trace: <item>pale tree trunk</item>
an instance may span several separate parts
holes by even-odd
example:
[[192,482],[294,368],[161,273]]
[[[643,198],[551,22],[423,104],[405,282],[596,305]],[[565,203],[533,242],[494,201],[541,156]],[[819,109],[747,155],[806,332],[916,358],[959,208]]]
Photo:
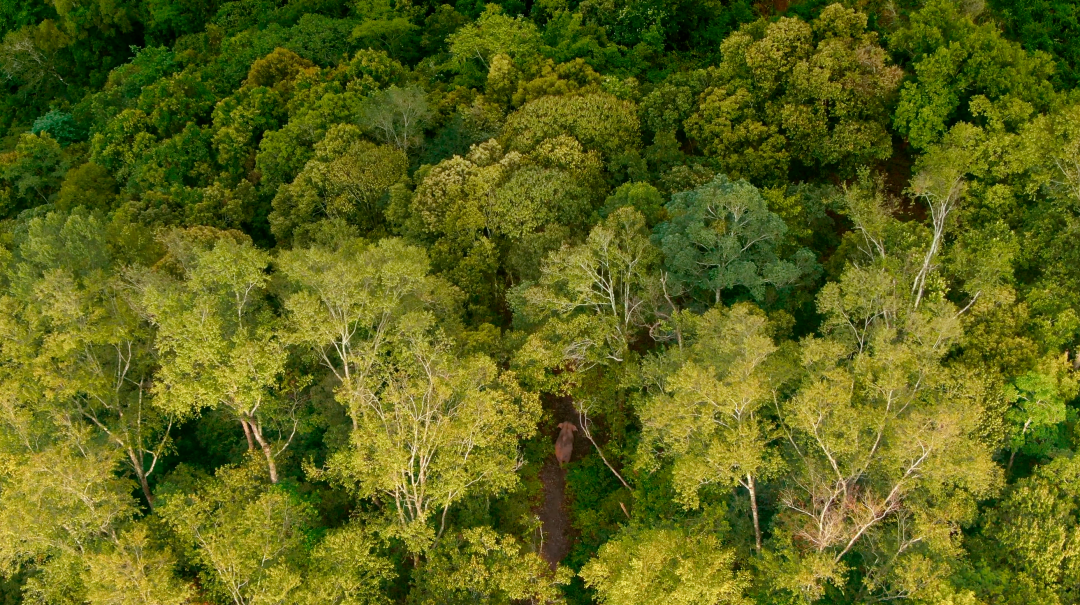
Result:
[[271,482],[275,484],[278,482],[278,473],[271,445],[268,441],[264,439],[259,426],[253,420],[248,420],[247,424],[253,437],[258,443],[267,461]]
[[132,465],[150,509],[152,512],[154,505],[154,498],[149,487],[146,473],[143,468],[142,462],[137,454],[133,450],[129,449],[128,454],[131,461]]
[[248,447],[249,451],[255,450],[255,443],[252,434],[251,428],[246,420],[240,419],[248,443]]
[[601,459],[604,463],[626,489],[633,494],[633,490],[619,472],[611,464],[604,455],[601,449],[594,439],[589,428],[587,413],[587,409],[583,408],[577,408],[579,418],[579,422],[582,433],[593,445]]
[[755,537],[755,542],[756,550],[760,555],[762,548],[762,540],[759,519],[759,515],[756,494],[756,488],[754,479],[752,475],[748,473],[746,477],[746,486],[748,490],[750,498],[752,518]]

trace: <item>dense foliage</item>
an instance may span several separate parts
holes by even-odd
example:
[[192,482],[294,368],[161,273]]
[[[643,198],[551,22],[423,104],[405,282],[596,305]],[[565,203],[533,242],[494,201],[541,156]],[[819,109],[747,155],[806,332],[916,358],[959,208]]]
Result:
[[[741,0],[459,0],[453,5],[426,0],[0,0],[0,602],[55,605],[590,603],[684,605],[908,602],[929,605],[1080,604],[1080,144],[1080,8],[1066,0],[816,0],[749,3]],[[570,463],[557,465],[552,443],[566,421],[579,429]]]

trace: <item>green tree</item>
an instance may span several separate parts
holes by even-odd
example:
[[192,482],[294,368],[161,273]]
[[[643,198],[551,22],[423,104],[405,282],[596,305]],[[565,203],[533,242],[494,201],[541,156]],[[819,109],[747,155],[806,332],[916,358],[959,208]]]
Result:
[[520,293],[521,301],[518,310],[524,317],[534,321],[547,319],[544,328],[530,337],[531,343],[523,348],[521,362],[549,368],[565,368],[575,372],[584,372],[594,367],[623,361],[640,330],[651,325],[651,314],[659,283],[656,271],[658,252],[649,241],[643,217],[634,208],[620,208],[592,230],[584,243],[575,246],[565,245],[547,257],[542,267],[540,280]]
[[[361,497],[378,497],[388,503],[387,520],[413,553],[425,551],[445,533],[448,510],[468,494],[499,493],[517,484],[517,442],[534,434],[540,411],[537,395],[523,390],[512,373],[500,371],[492,360],[482,355],[458,357],[445,337],[439,334],[429,315],[421,314],[401,324],[395,352],[375,369],[379,378],[362,391],[352,414],[355,425],[350,448],[337,453],[331,461],[332,472],[356,487]],[[439,518],[437,532],[428,524],[436,514]]]
[[67,162],[59,145],[47,132],[40,135],[26,134],[21,136],[13,151],[0,156],[0,179],[12,189],[19,208],[27,208],[51,201],[59,186],[67,167]]
[[194,592],[192,587],[176,577],[177,559],[170,549],[155,544],[150,528],[142,522],[119,535],[112,546],[88,557],[88,570],[86,574],[87,598],[92,605],[183,605],[190,602]]
[[1056,430],[1058,425],[1064,422],[1067,416],[1066,400],[1074,397],[1077,389],[1076,381],[1059,367],[1055,373],[1031,371],[1017,378],[1005,388],[1005,399],[1011,405],[1004,416],[1008,427],[1007,448],[1011,451],[1007,468],[1011,469],[1017,452],[1022,451],[1029,454],[1046,454],[1056,441],[1045,434]]
[[44,602],[75,603],[84,589],[82,575],[87,561],[82,557],[102,545],[117,528],[134,515],[136,508],[130,494],[133,484],[117,478],[116,471],[120,461],[119,452],[110,447],[94,447],[86,432],[70,434],[56,443],[21,455],[5,455],[3,510],[0,516],[0,557],[7,575],[26,567],[37,572],[24,588],[24,593],[29,599]]
[[487,527],[464,529],[458,534],[445,540],[429,554],[428,559],[418,572],[416,584],[410,592],[409,602],[424,605],[446,604],[453,605],[478,602],[506,605],[527,600],[534,603],[553,604],[564,602],[557,585],[569,582],[567,568],[560,567],[554,573],[537,553],[526,551],[513,537],[502,535]]
[[709,302],[720,303],[722,293],[743,287],[757,301],[765,299],[767,287],[778,289],[792,284],[813,271],[816,263],[811,252],[804,248],[791,255],[790,260],[780,258],[776,250],[783,241],[787,227],[781,218],[769,210],[765,200],[757,188],[744,181],[732,182],[722,175],[694,190],[673,195],[666,207],[670,220],[656,227],[656,236],[665,255],[665,266],[670,273],[673,285],[684,291],[700,296]]
[[681,605],[742,605],[752,602],[744,596],[750,583],[748,574],[735,570],[735,552],[723,546],[714,534],[691,534],[678,529],[644,528],[624,531],[601,547],[598,557],[590,561],[580,572],[587,585],[597,590],[599,604],[618,605],[675,603]]
[[431,311],[442,317],[452,317],[457,305],[456,294],[448,284],[429,274],[430,266],[424,251],[397,239],[385,239],[376,244],[367,244],[361,240],[346,239],[336,243],[282,252],[276,261],[286,281],[285,306],[290,341],[311,348],[338,382],[337,399],[351,413],[354,428],[358,428],[357,419],[367,391],[376,387],[383,378],[379,373],[380,361],[386,354],[402,345],[397,340],[405,323],[417,314]]
[[199,566],[200,576],[208,591],[236,605],[249,605],[265,602],[278,603],[292,601],[300,591],[303,582],[302,567],[305,556],[306,533],[314,520],[314,509],[281,486],[269,485],[261,477],[262,473],[249,464],[238,467],[222,467],[214,478],[201,481],[189,491],[166,495],[159,514],[178,536],[192,560]]
[[611,423],[622,416],[619,410],[624,399],[621,392],[637,354],[632,346],[643,341],[646,333],[657,339],[664,338],[664,321],[656,314],[663,298],[663,284],[657,270],[659,254],[649,241],[643,217],[637,210],[623,206],[591,230],[585,242],[572,246],[568,244],[549,254],[541,267],[540,279],[534,284],[523,284],[513,295],[515,321],[533,328],[513,359],[528,383],[545,392],[569,397],[579,415],[582,434],[593,444],[604,463],[628,490],[630,485],[601,449],[591,430],[588,417],[591,412],[600,412]]
[[664,205],[663,195],[653,186],[647,183],[635,182],[621,184],[607,198],[599,211],[601,216],[605,217],[622,207],[632,207],[642,214],[648,227],[652,228],[669,216]]
[[373,93],[365,102],[363,121],[365,127],[374,132],[384,143],[391,145],[404,152],[422,143],[422,132],[431,116],[431,111],[424,90],[415,86],[402,88],[391,86],[384,90]]
[[331,127],[322,141],[315,145],[315,154],[292,183],[279,188],[273,202],[274,209],[269,218],[272,231],[280,243],[304,244],[325,220],[342,220],[357,226],[363,234],[370,232],[381,223],[383,198],[390,187],[405,178],[408,159],[402,151],[386,145],[378,146],[362,139],[358,127],[342,124]]
[[86,133],[77,124],[71,114],[53,110],[35,120],[31,128],[31,133],[37,135],[45,132],[62,145],[66,145],[84,139]]
[[763,548],[757,496],[757,483],[776,474],[780,462],[778,452],[769,447],[773,431],[765,407],[772,399],[778,385],[770,384],[766,362],[776,348],[768,334],[767,318],[749,303],[742,303],[729,309],[715,308],[687,323],[685,330],[693,335],[683,347],[668,354],[671,359],[657,361],[660,371],[648,372],[650,396],[640,404],[638,411],[643,429],[641,445],[643,464],[652,467],[652,451],[663,451],[662,456],[674,460],[673,483],[680,502],[689,508],[698,508],[700,488],[713,483],[726,488],[740,485],[749,492],[756,550]]
[[939,0],[927,4],[912,15],[907,26],[896,31],[889,38],[890,48],[910,56],[915,78],[905,83],[901,91],[894,117],[896,128],[918,149],[924,149],[938,141],[952,125],[971,116],[970,101],[982,95],[994,103],[1010,104],[1019,100],[1043,111],[1053,103],[1055,92],[1049,77],[1053,71],[1053,62],[1043,53],[1028,53],[1018,44],[1004,38],[995,22],[976,23],[974,15],[963,11],[955,3]]
[[[169,446],[169,431],[174,419],[151,406],[150,386],[156,363],[151,347],[154,334],[130,303],[115,269],[105,224],[96,216],[79,210],[71,214],[53,213],[29,222],[25,239],[19,244],[12,274],[12,296],[7,300],[9,328],[17,332],[21,346],[6,349],[6,363],[21,366],[26,387],[40,392],[40,413],[54,414],[70,425],[90,424],[111,445],[116,447],[139,483],[148,504],[155,502],[147,480]],[[56,254],[66,248],[67,254]]]
[[80,206],[97,211],[105,211],[112,208],[117,192],[117,184],[107,170],[91,161],[70,170],[65,174],[55,201],[56,208],[62,211],[70,211]]
[[534,150],[545,140],[565,135],[575,138],[588,151],[599,151],[605,160],[609,161],[640,148],[640,128],[636,108],[633,103],[604,93],[590,93],[579,95],[541,97],[526,104],[507,117],[503,137],[509,150],[527,152]]
[[502,295],[497,273],[503,268],[516,280],[535,278],[540,257],[562,244],[565,238],[584,231],[599,197],[601,167],[599,154],[587,152],[578,141],[567,136],[560,136],[545,141],[529,154],[506,150],[498,141],[492,140],[473,146],[468,155],[449,159],[422,173],[415,194],[409,202],[409,223],[419,234],[435,239],[432,249],[432,261],[435,268],[472,297],[474,304],[492,306]]
[[991,460],[991,446],[979,436],[980,416],[990,403],[977,374],[947,362],[947,356],[962,334],[961,319],[965,312],[943,297],[944,280],[934,278],[920,300],[916,288],[932,235],[925,226],[906,225],[889,216],[881,198],[868,196],[849,205],[864,252],[845,268],[838,281],[827,284],[817,295],[824,337],[808,339],[801,344],[799,384],[794,396],[778,407],[789,445],[786,456],[790,471],[780,496],[781,512],[775,524],[790,545],[781,549],[788,562],[769,569],[788,578],[777,584],[819,599],[826,581],[842,589],[853,566],[863,578],[860,595],[928,595],[947,583],[946,574],[956,551],[956,529],[974,521],[975,501],[992,493],[1001,473]]
[[136,270],[129,276],[141,295],[141,303],[150,321],[157,327],[156,345],[162,360],[154,386],[155,405],[177,417],[188,418],[207,407],[223,406],[241,423],[251,451],[258,447],[265,457],[272,483],[279,479],[276,457],[290,444],[299,424],[297,402],[273,390],[284,371],[286,350],[278,334],[277,321],[269,313],[265,301],[269,255],[254,247],[247,235],[202,229],[167,233],[163,241],[169,252],[168,271]]
[[345,526],[328,532],[312,550],[304,569],[304,583],[295,599],[298,603],[316,605],[327,603],[338,603],[342,605],[375,605],[389,602],[383,584],[394,579],[392,564],[377,551],[378,542],[364,526],[354,521]]
[[[1063,457],[1037,469],[1034,475],[1020,480],[1007,490],[998,506],[987,510],[981,535],[975,537],[971,546],[977,565],[991,567],[1000,578],[997,586],[991,581],[976,587],[998,592],[1010,602],[1023,602],[1025,588],[1047,602],[1070,602],[1080,590],[1080,541],[1080,530],[1076,523],[1077,497],[1080,477],[1075,459]],[[988,573],[982,577],[995,578]]]
[[447,38],[453,65],[461,72],[473,71],[478,76],[489,71],[492,59],[498,55],[508,56],[516,63],[518,68],[528,70],[537,61],[543,42],[539,32],[532,22],[521,17],[513,18],[507,16],[497,4],[488,4],[484,11],[476,21],[462,27]]
[[832,3],[811,24],[788,16],[771,23],[763,20],[745,25],[721,44],[722,61],[715,82],[702,93],[699,109],[684,122],[686,131],[709,154],[717,157],[729,174],[759,183],[784,180],[792,157],[810,168],[833,167],[849,171],[863,162],[890,157],[892,151],[887,126],[887,102],[900,83],[902,72],[890,64],[885,50],[878,45],[876,34],[867,30],[867,15]]

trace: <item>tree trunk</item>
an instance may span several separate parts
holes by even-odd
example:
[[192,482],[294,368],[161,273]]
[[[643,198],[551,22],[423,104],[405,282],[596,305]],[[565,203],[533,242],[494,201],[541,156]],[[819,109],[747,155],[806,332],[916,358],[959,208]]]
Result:
[[241,419],[242,427],[243,427],[250,451],[255,450],[255,443],[253,437],[251,428],[248,423],[245,419]]
[[758,507],[756,497],[756,491],[754,479],[751,474],[747,474],[747,482],[746,486],[748,490],[750,498],[752,518],[755,536],[755,542],[756,550],[760,555],[762,547],[762,540],[759,519]]
[[267,460],[270,478],[272,483],[276,484],[278,481],[278,474],[275,461],[270,447],[268,443],[264,443],[262,447],[264,454]]
[[130,450],[128,452],[132,465],[150,509],[152,512],[154,505],[154,498],[149,487],[147,478],[140,460],[134,451]]
[[258,443],[266,458],[268,466],[271,482],[275,484],[278,482],[278,474],[274,457],[270,443],[264,439],[258,426],[252,421],[247,421],[250,433]]

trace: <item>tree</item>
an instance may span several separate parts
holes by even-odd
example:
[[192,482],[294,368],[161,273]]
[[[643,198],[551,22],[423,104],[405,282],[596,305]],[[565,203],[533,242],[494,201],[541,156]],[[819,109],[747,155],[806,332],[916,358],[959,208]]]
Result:
[[274,209],[269,218],[272,231],[279,242],[304,243],[325,219],[343,220],[358,226],[365,233],[370,232],[382,222],[382,200],[388,188],[405,178],[408,159],[402,151],[386,145],[378,146],[362,139],[358,127],[343,124],[331,127],[324,139],[315,146],[315,154],[292,183],[279,188],[273,203]]
[[77,207],[82,206],[88,209],[102,211],[110,209],[114,202],[117,191],[116,182],[106,169],[92,162],[88,162],[66,172],[55,202],[57,209],[63,211],[70,211]]
[[40,135],[28,134],[22,135],[13,151],[0,156],[0,178],[13,189],[22,208],[30,207],[49,202],[59,187],[62,178],[67,169],[67,164],[59,144],[46,132]]
[[741,605],[751,602],[743,595],[751,582],[744,572],[734,571],[735,552],[722,546],[716,536],[709,533],[696,534],[677,529],[642,528],[623,530],[619,536],[603,545],[597,558],[590,561],[580,572],[586,583],[597,591],[599,604],[614,605],[677,603],[681,605]]
[[304,571],[304,583],[295,602],[313,605],[328,603],[338,603],[342,605],[375,605],[389,602],[382,584],[394,579],[391,562],[377,552],[378,543],[368,530],[358,522],[352,522],[345,526],[328,532],[312,550]]
[[66,84],[63,76],[56,68],[56,42],[65,47],[70,41],[50,20],[46,20],[38,27],[28,24],[14,31],[6,31],[0,47],[0,68],[6,81],[17,85],[29,92],[52,92],[60,85]]
[[298,426],[297,402],[271,390],[283,374],[286,352],[277,330],[276,322],[264,305],[269,255],[253,246],[249,238],[235,232],[216,232],[212,230],[174,231],[166,235],[163,242],[169,251],[168,266],[177,278],[163,271],[133,271],[129,277],[139,291],[146,315],[158,330],[155,345],[161,356],[161,367],[153,389],[156,405],[180,418],[190,417],[206,407],[224,406],[241,423],[251,451],[258,447],[265,457],[272,483],[279,479],[276,457],[289,446]]
[[505,605],[526,600],[540,604],[552,604],[564,602],[557,585],[569,583],[568,569],[560,567],[554,573],[537,553],[525,550],[513,537],[501,535],[487,526],[462,530],[459,534],[445,540],[430,553],[424,566],[418,570],[417,581],[409,596],[410,602],[425,605],[443,604],[452,605],[471,603],[481,600],[486,603]]
[[[469,493],[498,493],[517,484],[517,441],[533,435],[540,412],[537,395],[522,390],[512,372],[501,372],[487,356],[456,357],[447,339],[439,334],[430,317],[422,314],[402,323],[395,352],[376,369],[379,379],[362,391],[352,414],[355,426],[349,448],[334,455],[330,470],[356,488],[361,497],[379,497],[394,505],[386,511],[394,533],[404,539],[410,552],[423,553],[443,536],[450,508]],[[439,517],[437,532],[427,524],[436,513]]]
[[962,309],[958,309],[937,290],[923,297],[923,305],[916,306],[917,295],[908,285],[919,272],[930,235],[924,229],[917,239],[897,220],[861,220],[888,215],[876,198],[866,198],[853,214],[867,255],[847,266],[838,282],[828,283],[818,295],[818,310],[824,315],[823,338],[806,339],[801,345],[801,375],[795,396],[777,406],[788,442],[786,461],[791,470],[780,498],[783,510],[777,523],[791,544],[787,556],[800,561],[790,573],[806,578],[798,590],[819,596],[824,580],[842,587],[846,562],[862,561],[863,595],[914,596],[938,584],[905,569],[946,565],[954,552],[956,527],[971,523],[975,500],[992,492],[999,475],[987,443],[979,438],[979,413],[988,403],[977,373],[946,363],[946,356],[960,337]]
[[351,446],[335,453],[329,470],[364,496],[380,496],[395,505],[386,514],[414,553],[424,550],[430,542],[427,524],[433,515],[440,514],[438,535],[443,535],[449,508],[468,493],[498,492],[514,485],[517,441],[533,433],[540,408],[536,396],[520,389],[512,373],[500,372],[488,357],[476,356],[453,360],[454,347],[435,321],[441,315],[445,326],[453,330],[455,295],[445,282],[428,275],[428,262],[422,251],[394,239],[370,246],[356,240],[339,242],[339,246],[289,251],[278,260],[292,290],[285,301],[294,341],[312,348],[337,379],[337,399],[348,411],[353,423]]
[[182,541],[192,560],[198,564],[201,578],[211,592],[236,605],[253,605],[257,603],[291,601],[301,590],[306,536],[314,517],[313,509],[283,487],[266,484],[260,477],[261,473],[249,465],[219,469],[214,478],[198,482],[190,491],[168,495],[159,513]]
[[996,589],[1008,597],[1023,598],[1024,584],[1029,585],[1035,594],[1056,597],[1063,602],[1074,597],[1080,587],[1080,568],[1078,562],[1080,531],[1076,524],[1078,467],[1076,460],[1063,457],[1037,469],[1034,475],[1020,480],[1006,491],[999,506],[986,510],[982,534],[975,536],[971,547],[977,563],[1002,572],[1006,581],[997,587],[991,585],[983,588]]
[[[288,97],[281,89],[287,89],[283,82],[273,88],[243,86],[237,93],[218,102],[212,113],[214,149],[217,153],[217,162],[234,178],[246,177],[254,168],[255,156],[264,133],[278,129],[287,119],[285,104]],[[270,80],[268,74],[252,73],[249,78]]]
[[[29,599],[45,602],[75,602],[83,592],[82,574],[87,564],[86,555],[95,551],[135,514],[136,507],[131,495],[134,485],[116,475],[122,455],[117,449],[94,439],[87,428],[75,426],[46,427],[34,424],[8,425],[6,432],[13,437],[21,433],[23,444],[6,438],[0,496],[0,563],[5,577],[28,567],[36,572],[23,590]],[[9,390],[2,400],[6,419],[29,418],[14,407]],[[40,435],[19,430],[27,428],[52,429]]]
[[1058,425],[1066,420],[1067,414],[1065,401],[1073,396],[1077,389],[1075,381],[1058,365],[1055,372],[1043,372],[1031,371],[1015,379],[1005,390],[1005,399],[1011,405],[1004,416],[1008,427],[1007,447],[1011,452],[1006,470],[1011,469],[1017,452],[1022,451],[1031,454],[1047,454],[1057,440],[1047,438],[1047,432],[1056,431]]
[[475,302],[493,307],[502,294],[497,275],[501,268],[515,281],[534,278],[541,258],[568,237],[585,231],[601,188],[601,165],[597,152],[587,152],[577,140],[567,136],[559,136],[545,141],[529,154],[509,151],[495,139],[474,146],[466,156],[445,160],[424,173],[409,204],[410,220],[408,225],[424,236],[435,239],[432,248],[432,261],[435,268],[472,297]]
[[456,294],[444,281],[429,275],[429,263],[424,251],[396,239],[386,239],[373,246],[361,240],[348,239],[329,245],[285,251],[276,260],[286,281],[285,307],[290,341],[311,348],[338,382],[337,400],[350,411],[356,429],[365,392],[376,387],[383,378],[378,372],[381,358],[400,345],[402,325],[428,310],[451,318],[456,307]]
[[885,50],[878,45],[876,33],[867,31],[867,16],[836,3],[826,7],[812,23],[785,16],[772,23],[762,20],[743,26],[721,44],[722,61],[716,82],[703,93],[698,111],[684,122],[687,134],[700,143],[706,152],[717,157],[731,175],[762,184],[784,179],[791,157],[811,167],[834,167],[849,171],[860,163],[891,156],[891,143],[886,127],[888,100],[900,84],[902,70],[890,64]]
[[688,320],[686,330],[694,335],[684,347],[668,354],[671,360],[658,360],[659,375],[650,376],[650,396],[643,401],[638,410],[643,429],[642,450],[643,464],[651,466],[652,451],[657,447],[663,457],[674,460],[673,481],[679,500],[689,508],[698,508],[700,488],[714,483],[724,487],[740,485],[749,492],[756,550],[761,551],[762,545],[756,486],[762,477],[768,478],[777,472],[780,459],[768,444],[773,437],[766,405],[771,402],[778,385],[769,384],[766,361],[776,348],[768,334],[766,316],[748,303],[741,303],[729,309],[713,308],[698,319]]
[[115,263],[106,226],[98,216],[79,210],[69,214],[55,212],[28,222],[26,235],[16,249],[16,260],[11,272],[12,288],[7,303],[7,330],[21,344],[4,349],[4,363],[20,370],[7,378],[19,382],[38,413],[51,415],[69,426],[91,425],[111,446],[117,448],[142,489],[146,501],[152,508],[154,499],[147,480],[168,448],[173,419],[151,406],[150,385],[156,361],[150,349],[154,333],[133,308],[115,271]]
[[954,213],[964,194],[965,186],[964,176],[965,170],[964,160],[967,156],[964,143],[963,129],[952,133],[944,144],[937,146],[920,158],[918,170],[909,190],[926,204],[930,212],[932,232],[931,242],[925,253],[923,262],[913,281],[912,292],[915,296],[914,305],[918,307],[923,295],[934,258],[939,254],[949,221],[950,215]]
[[655,271],[658,255],[648,239],[643,216],[632,208],[620,208],[592,230],[586,242],[575,246],[565,245],[545,258],[538,283],[521,292],[522,304],[519,310],[532,320],[550,318],[545,329],[531,336],[532,344],[524,348],[522,361],[547,353],[554,356],[550,359],[537,361],[551,368],[561,367],[582,373],[595,366],[622,361],[639,330],[649,325],[652,298],[656,296],[658,281]]
[[52,110],[35,120],[31,128],[31,134],[39,135],[43,132],[47,132],[51,137],[62,145],[66,145],[84,139],[86,134],[75,121],[71,114]]
[[366,46],[381,48],[383,52],[391,54],[398,58],[413,57],[419,36],[418,31],[420,27],[409,20],[407,11],[394,9],[394,4],[386,0],[361,0],[355,3],[356,12],[365,20],[353,30],[352,36]]
[[1043,53],[1028,53],[1016,43],[1005,39],[994,21],[976,23],[973,14],[963,12],[953,3],[941,0],[928,3],[913,14],[908,25],[892,34],[889,40],[891,49],[905,53],[911,60],[915,78],[905,83],[900,93],[894,119],[897,129],[918,149],[925,149],[940,139],[952,125],[971,116],[970,101],[981,97],[1006,106],[1020,101],[1042,111],[1052,105],[1055,94],[1049,77],[1053,70],[1053,62]]
[[814,270],[816,264],[812,253],[804,248],[792,255],[791,260],[781,259],[776,252],[788,228],[782,219],[770,210],[758,189],[744,181],[732,182],[722,175],[694,190],[673,195],[666,207],[670,220],[656,227],[656,234],[674,285],[686,292],[695,293],[705,292],[708,302],[720,303],[722,293],[744,287],[756,301],[765,299],[767,286],[777,289],[790,285]]
[[540,278],[536,284],[524,284],[513,294],[517,321],[537,326],[520,348],[514,360],[529,384],[546,392],[570,397],[577,412],[582,433],[594,446],[604,463],[628,490],[630,485],[605,455],[593,435],[589,422],[589,414],[598,411],[610,421],[622,402],[619,391],[626,371],[636,364],[626,362],[636,356],[631,347],[647,329],[651,334],[663,324],[654,316],[661,296],[662,283],[656,271],[658,252],[649,242],[643,217],[637,210],[623,206],[591,230],[586,241],[575,246],[564,244],[562,248],[549,254],[542,265]]
[[525,153],[533,150],[545,140],[565,135],[575,138],[588,151],[599,151],[606,161],[636,150],[640,147],[639,122],[634,104],[605,93],[587,93],[582,95],[546,96],[527,103],[507,117],[503,133],[508,149]]
[[618,186],[605,201],[599,212],[603,218],[623,207],[632,207],[642,214],[646,221],[647,226],[651,228],[655,226],[667,217],[667,213],[662,195],[655,187],[647,183],[637,182],[631,182]]
[[372,131],[387,144],[391,145],[403,152],[419,145],[422,141],[423,130],[431,116],[431,110],[427,101],[425,91],[415,86],[403,88],[392,86],[385,90],[374,93],[366,100],[363,117],[365,126]]
[[463,26],[447,38],[454,66],[460,71],[467,71],[473,62],[480,62],[483,74],[488,71],[492,58],[498,55],[508,56],[518,64],[518,68],[529,68],[536,59],[543,42],[539,32],[533,23],[520,17],[512,18],[505,15],[500,6],[491,4],[486,6],[484,13],[473,23]]
[[1005,3],[998,1],[991,2],[995,17],[999,18],[1007,39],[1019,41],[1025,50],[1046,52],[1055,58],[1056,66],[1053,77],[1058,88],[1074,87],[1078,82],[1080,59],[1076,45],[1072,43],[1080,25],[1080,16],[1075,5],[1054,0],[1026,0],[1021,2]]
[[87,599],[92,605],[183,605],[189,602],[194,592],[191,586],[186,584],[174,575],[178,562],[170,549],[154,544],[150,529],[144,524],[138,524],[120,534],[112,547],[88,556],[88,570],[86,575]]

